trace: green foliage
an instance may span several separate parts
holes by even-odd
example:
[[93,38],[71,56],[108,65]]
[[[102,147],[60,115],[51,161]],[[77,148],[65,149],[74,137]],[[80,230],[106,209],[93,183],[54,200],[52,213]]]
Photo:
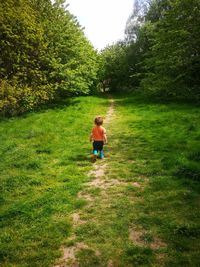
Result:
[[[49,73],[50,81],[54,83],[60,94],[66,91],[68,93],[88,93],[90,90],[96,78],[97,65],[96,60],[96,53],[84,35],[80,26],[73,16],[66,10],[65,10],[58,0],[54,5],[52,10],[52,14],[47,13],[46,15],[45,30],[48,47],[47,55],[50,66]],[[42,16],[41,20],[45,20]]]
[[19,1],[18,3],[12,0],[0,2],[0,41],[1,53],[0,62],[1,78],[11,79],[15,78],[21,81],[19,82],[31,84],[31,80],[38,84],[38,80],[42,79],[43,75],[39,69],[41,61],[40,58],[44,52],[43,31],[42,27],[37,22],[34,10],[30,6],[26,0]]
[[[199,99],[200,94],[199,87],[200,82],[198,74],[200,70],[200,57],[199,53],[200,49],[199,31],[200,27],[200,10],[199,1],[194,0],[184,1],[177,0],[170,2],[170,7],[161,13],[162,15],[156,23],[152,33],[152,44],[145,60],[146,76],[142,83],[143,86],[156,94],[159,94],[167,97],[170,96],[178,98],[194,98]],[[169,1],[163,1],[164,3]]]
[[12,82],[11,84],[9,81],[5,80],[0,80],[0,111],[3,115],[7,115],[11,116],[21,114],[27,111],[29,111],[46,102],[53,98],[54,94],[53,88],[49,85],[39,85],[35,88],[31,87],[27,85],[22,85]]
[[95,85],[97,78],[98,63],[97,58],[97,53],[83,34],[83,30],[76,20],[64,6],[64,1],[57,1],[53,4],[48,0],[34,1],[22,0],[17,2],[13,0],[0,2],[0,45],[1,49],[0,62],[0,79],[2,80],[0,88],[1,100],[1,108],[4,114],[14,114],[21,113],[27,110],[31,110],[42,103],[51,100],[53,97],[65,94],[88,94]]
[[[172,98],[198,101],[200,98],[200,52],[200,2],[197,0],[158,0],[148,1],[142,0],[140,1],[135,1],[134,9],[127,22],[125,33],[126,33],[125,39],[122,43],[123,45],[118,44],[106,48],[101,55],[105,62],[103,71],[105,79],[110,79],[110,88],[112,91],[117,90],[126,90],[139,88],[141,92],[164,98]],[[122,51],[119,50],[119,46]]]
[[[112,91],[122,90],[126,85],[126,74],[125,74],[127,69],[126,54],[126,48],[123,42],[119,42],[111,46],[106,47],[105,49],[101,51],[100,57],[101,63],[101,69],[99,74],[99,78],[103,85],[103,86],[105,90],[106,86]],[[105,87],[104,85],[105,82]]]

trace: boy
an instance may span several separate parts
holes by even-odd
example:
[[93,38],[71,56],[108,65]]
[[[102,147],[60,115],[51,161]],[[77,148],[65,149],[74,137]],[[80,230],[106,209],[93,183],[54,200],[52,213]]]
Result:
[[93,155],[92,162],[95,162],[97,158],[98,152],[99,150],[100,154],[100,159],[102,159],[104,158],[103,151],[103,145],[107,143],[107,140],[106,131],[104,127],[102,127],[103,122],[103,118],[99,116],[97,117],[96,117],[94,121],[95,125],[95,128],[94,126],[90,135],[90,142],[94,141],[93,142]]

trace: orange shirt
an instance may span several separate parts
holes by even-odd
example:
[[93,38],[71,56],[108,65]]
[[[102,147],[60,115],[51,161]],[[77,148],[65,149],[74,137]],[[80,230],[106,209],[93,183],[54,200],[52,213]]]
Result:
[[105,128],[101,126],[97,126],[93,128],[92,131],[93,139],[96,141],[104,141],[104,135],[106,132]]

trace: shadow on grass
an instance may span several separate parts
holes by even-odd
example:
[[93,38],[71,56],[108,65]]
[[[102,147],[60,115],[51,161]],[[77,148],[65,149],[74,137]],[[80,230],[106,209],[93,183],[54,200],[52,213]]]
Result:
[[81,164],[85,163],[88,164],[88,162],[91,162],[91,154],[89,151],[88,153],[80,154],[78,154],[68,157],[68,160],[71,161],[78,163],[76,164]]
[[138,106],[141,105],[141,106],[146,105],[162,105],[162,104],[170,107],[170,110],[174,109],[176,110],[180,110],[190,108],[198,108],[200,107],[200,103],[197,101],[191,101],[171,99],[165,99],[160,97],[156,97],[148,96],[137,93],[129,93],[125,94],[119,93],[115,93],[111,94],[113,95],[117,104],[122,106],[131,105],[133,104]]
[[34,113],[44,113],[50,110],[62,110],[66,108],[66,107],[78,105],[76,104],[80,103],[80,100],[76,98],[65,98],[63,99],[57,99],[51,102],[44,104],[39,107],[38,107],[32,111],[27,111],[21,114],[16,115],[12,116],[2,116],[4,115],[0,114],[0,122],[2,121],[6,121],[11,120],[17,118],[25,118]]
[[57,99],[51,102],[44,105],[39,109],[37,110],[42,111],[48,109],[57,109],[61,110],[68,106],[73,106],[81,102],[80,101],[80,100],[72,98],[66,98],[62,99]]
[[98,93],[100,94],[86,95],[74,96],[62,97],[64,98],[58,97],[56,98],[51,102],[44,105],[38,109],[41,113],[41,111],[45,111],[49,109],[56,110],[60,110],[64,109],[69,106],[74,106],[80,103],[79,97],[86,98],[89,96],[94,96],[94,97],[106,99],[108,96],[106,94],[102,94]]
[[[62,97],[58,97],[48,103],[46,103],[36,108],[32,111],[27,111],[21,114],[13,115],[14,116],[9,115],[5,116],[0,113],[0,122],[3,121],[8,121],[17,118],[25,118],[34,113],[44,113],[50,110],[59,111],[59,110],[63,110],[68,107],[70,106],[74,106],[80,103],[81,101],[77,98],[80,97],[84,97],[93,96],[99,98],[104,99],[108,98],[108,95],[105,93],[97,93],[99,94],[87,95],[74,96]],[[107,106],[106,102],[101,105]]]

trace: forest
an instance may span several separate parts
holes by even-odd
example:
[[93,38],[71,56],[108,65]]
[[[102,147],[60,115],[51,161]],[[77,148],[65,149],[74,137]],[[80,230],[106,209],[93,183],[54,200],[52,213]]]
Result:
[[137,0],[127,20],[125,32],[125,38],[112,45],[108,46],[100,52],[96,51],[92,45],[85,36],[82,27],[77,20],[68,10],[64,1],[57,0],[53,3],[49,0],[19,0],[8,0],[0,2],[0,47],[1,51],[0,64],[0,110],[3,115],[17,115],[32,110],[61,97],[94,93],[99,90],[122,91],[138,91],[147,95],[169,99],[179,99],[195,101],[199,101],[200,67],[200,2],[196,0]]
[[[107,46],[100,51],[95,49],[84,33],[84,29],[75,16],[70,13],[64,0],[0,0],[0,229],[0,266],[5,267],[198,267],[200,262],[200,113],[199,105],[200,97],[200,0],[135,0],[126,23],[124,39]],[[103,147],[99,155],[94,154],[93,140],[89,140],[96,116],[101,117],[108,142],[103,142]]]

